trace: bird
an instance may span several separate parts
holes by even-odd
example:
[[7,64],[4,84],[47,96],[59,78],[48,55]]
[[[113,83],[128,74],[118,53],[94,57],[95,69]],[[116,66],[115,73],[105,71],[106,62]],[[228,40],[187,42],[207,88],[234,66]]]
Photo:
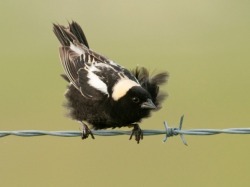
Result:
[[143,132],[139,125],[143,118],[149,117],[152,111],[156,111],[160,109],[161,105],[167,94],[159,89],[160,86],[167,82],[169,75],[167,70],[154,75],[150,75],[149,70],[144,67],[140,67],[130,70],[120,65],[107,57],[100,54],[91,49],[81,26],[76,21],[72,21],[66,26],[53,23],[53,31],[60,43],[59,52],[60,60],[65,73],[61,75],[68,83],[67,90],[65,94],[66,100],[65,105],[69,112],[68,116],[82,124],[82,139],[86,139],[90,136],[95,139],[92,130],[112,128],[129,127],[133,128],[129,139],[131,140],[134,136],[138,144],[143,138]]

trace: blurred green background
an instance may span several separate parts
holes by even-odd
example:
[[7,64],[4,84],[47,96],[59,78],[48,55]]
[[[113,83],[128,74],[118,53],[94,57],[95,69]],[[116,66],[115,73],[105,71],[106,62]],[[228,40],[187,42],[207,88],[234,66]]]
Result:
[[[154,72],[166,70],[170,73],[169,83],[162,88],[170,94],[163,108],[149,119],[143,121],[141,127],[145,129],[163,129],[162,121],[167,120],[172,127],[177,126],[180,116],[185,113],[184,129],[201,128],[215,128],[250,127],[249,113],[250,109],[250,2],[242,0],[236,1],[213,0],[151,1],[143,0],[129,1],[60,1],[2,0],[0,4],[0,39],[1,43],[0,62],[0,83],[1,87],[0,108],[0,130],[79,130],[78,123],[65,117],[66,110],[62,106],[66,84],[58,75],[63,72],[59,59],[58,50],[59,44],[52,31],[52,22],[65,24],[74,19],[83,26],[91,48],[129,68],[139,65],[148,67]],[[218,135],[216,136],[186,136],[189,146],[184,146],[179,137],[171,138],[166,144],[162,143],[163,136],[146,137],[138,146],[135,141],[128,141],[129,136],[105,137],[97,136],[95,141],[89,139],[83,142],[80,138],[65,138],[44,136],[28,138],[9,136],[0,139],[0,186],[146,186],[249,186],[250,168],[250,135]]]

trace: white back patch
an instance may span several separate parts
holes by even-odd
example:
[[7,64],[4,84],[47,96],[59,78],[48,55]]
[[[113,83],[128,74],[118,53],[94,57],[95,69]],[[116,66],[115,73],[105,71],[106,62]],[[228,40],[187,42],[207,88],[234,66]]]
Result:
[[72,43],[70,43],[70,49],[74,51],[75,52],[80,55],[84,53],[83,50],[76,46]]
[[140,86],[139,84],[132,80],[124,78],[120,79],[114,86],[113,89],[112,98],[116,101],[123,97],[128,91],[130,89],[135,86]]
[[108,94],[107,85],[93,72],[96,71],[101,71],[98,69],[93,65],[87,68],[88,72],[87,77],[89,78],[88,83],[91,86],[105,94],[110,95]]

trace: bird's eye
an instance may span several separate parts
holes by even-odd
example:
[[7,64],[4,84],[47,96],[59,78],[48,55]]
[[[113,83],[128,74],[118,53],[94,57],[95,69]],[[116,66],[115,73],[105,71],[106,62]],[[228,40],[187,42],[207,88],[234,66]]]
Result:
[[137,97],[133,97],[132,100],[134,103],[139,103],[140,99]]

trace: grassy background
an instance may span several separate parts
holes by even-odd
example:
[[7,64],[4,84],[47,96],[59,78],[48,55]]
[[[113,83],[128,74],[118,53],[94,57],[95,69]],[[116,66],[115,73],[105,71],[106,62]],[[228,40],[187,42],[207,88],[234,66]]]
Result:
[[[166,119],[172,126],[176,126],[181,115],[185,113],[184,128],[214,128],[249,127],[250,96],[250,2],[242,0],[238,1],[211,0],[199,1],[195,0],[185,1],[147,1],[143,0],[133,1],[78,1],[50,0],[38,1],[25,0],[17,1],[0,1],[0,39],[1,43],[0,64],[0,83],[1,87],[0,108],[0,130],[21,130],[30,129],[53,130],[79,130],[79,124],[63,116],[66,111],[62,106],[66,84],[59,76],[62,71],[58,56],[58,43],[52,31],[52,22],[66,24],[68,20],[77,20],[84,28],[91,48],[129,68],[139,65],[148,67],[153,71],[169,70],[170,75],[169,83],[162,88],[170,94],[162,110],[156,113],[149,119],[143,121],[142,129],[163,129],[162,121]],[[250,137],[246,135],[219,135],[202,137],[196,136],[186,136],[189,146],[183,146],[179,137],[172,138],[165,144],[161,143],[163,136],[146,137],[139,146],[133,141],[128,141],[128,136],[110,137],[96,137],[95,141],[89,139],[83,142],[78,138],[40,137],[27,138],[10,136],[0,139],[0,186],[149,186],[249,186],[250,165],[249,156],[249,147]]]

